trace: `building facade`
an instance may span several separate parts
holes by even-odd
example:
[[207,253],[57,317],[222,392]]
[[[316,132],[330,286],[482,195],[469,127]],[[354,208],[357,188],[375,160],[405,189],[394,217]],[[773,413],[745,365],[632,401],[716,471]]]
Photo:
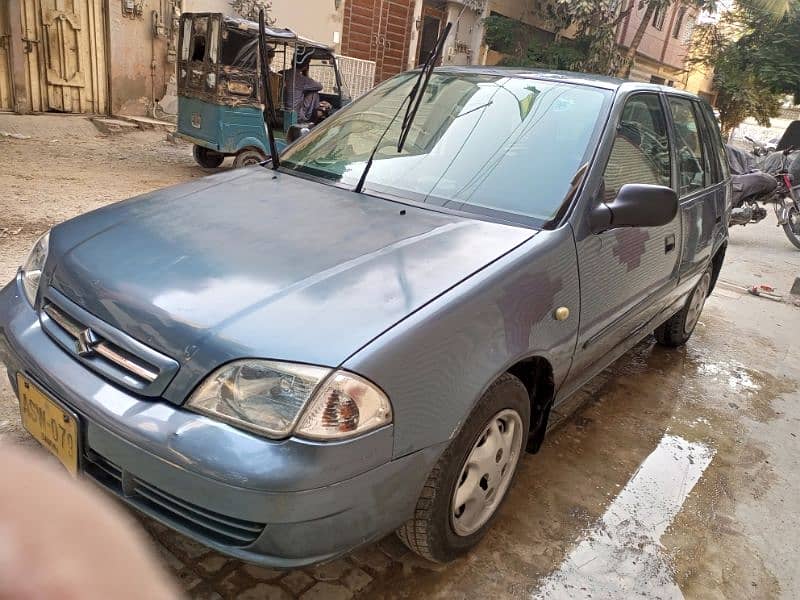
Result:
[[[52,112],[137,115],[152,115],[157,101],[164,97],[174,79],[178,18],[183,11],[233,13],[228,0],[0,0],[0,110],[20,112]],[[337,49],[341,46],[342,10],[344,0],[309,0],[300,7],[291,0],[273,0],[271,15],[280,26],[292,28],[303,36],[327,43]]]
[[[686,60],[692,33],[698,16],[698,11],[681,2],[673,2],[667,9],[657,11],[650,17],[637,51],[631,70],[630,79],[685,88],[688,81],[688,73],[686,69]],[[617,37],[618,44],[623,51],[627,51],[647,11],[635,0],[628,0],[634,4],[627,17],[619,25]]]
[[[0,109],[21,112],[63,112],[135,115],[155,114],[158,102],[169,94],[174,78],[178,18],[183,11],[233,13],[229,0],[0,0]],[[446,41],[441,61],[443,65],[494,64],[503,58],[484,45],[484,19],[493,13],[530,24],[545,42],[554,36],[543,16],[542,2],[515,0],[309,0],[299,5],[295,0],[272,0],[271,16],[279,26],[290,28],[305,36],[328,44],[351,61],[344,61],[361,93],[372,85],[423,62],[447,22],[455,24]],[[712,99],[711,78],[702,74],[688,74],[685,69],[686,53],[698,12],[679,0],[650,18],[631,70],[631,78],[687,88]],[[618,26],[617,37],[621,52],[627,49],[646,13],[637,0],[620,0],[620,10],[632,9]]]

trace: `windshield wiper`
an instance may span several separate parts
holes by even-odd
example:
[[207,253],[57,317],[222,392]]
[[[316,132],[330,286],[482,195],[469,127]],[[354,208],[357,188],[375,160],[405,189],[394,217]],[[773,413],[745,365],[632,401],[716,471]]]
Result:
[[269,75],[269,60],[266,41],[265,30],[265,21],[264,8],[259,9],[259,35],[258,40],[260,64],[260,69],[262,81],[260,86],[264,91],[264,112],[263,116],[266,125],[273,169],[277,169],[280,165],[278,152],[275,140],[273,128],[273,124],[276,118],[276,112],[273,100],[271,81]]
[[452,27],[452,23],[447,23],[437,40],[426,61],[423,65],[416,81],[408,96],[404,100],[377,141],[370,154],[363,172],[354,190],[357,194],[362,191],[368,174],[374,160],[375,155],[380,147],[385,136],[398,117],[405,104],[406,108],[397,145],[398,154],[402,151],[410,129],[435,66],[442,53],[444,44]]
[[433,71],[439,58],[442,53],[445,41],[452,27],[452,23],[447,23],[443,31],[437,40],[435,45],[422,69],[419,77],[409,96],[410,100],[405,113],[397,146],[398,153],[402,152],[405,142],[407,138]]

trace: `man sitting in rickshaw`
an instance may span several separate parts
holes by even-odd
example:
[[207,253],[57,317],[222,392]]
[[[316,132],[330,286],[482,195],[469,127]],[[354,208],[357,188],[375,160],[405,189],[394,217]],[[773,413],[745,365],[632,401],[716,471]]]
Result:
[[285,91],[284,96],[287,109],[297,112],[297,123],[318,123],[330,114],[331,106],[327,101],[321,101],[319,93],[323,90],[323,85],[309,76],[309,68],[312,56],[311,52],[299,57],[294,68],[286,70],[283,74]]

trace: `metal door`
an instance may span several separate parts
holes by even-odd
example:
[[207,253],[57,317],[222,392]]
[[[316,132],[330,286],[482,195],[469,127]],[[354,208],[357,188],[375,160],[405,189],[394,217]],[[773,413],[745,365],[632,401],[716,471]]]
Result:
[[394,0],[382,0],[379,11],[380,23],[376,37],[376,84],[404,70],[406,65],[410,30],[413,12],[413,8],[409,2]]
[[105,22],[102,0],[24,0],[22,6],[23,49],[27,57],[26,80],[31,110],[41,112],[50,111],[80,113],[103,113],[107,111],[107,78],[106,51],[104,38]]
[[352,57],[376,62],[375,83],[380,82],[404,70],[407,61],[409,40],[413,14],[413,6],[411,0],[349,0],[345,7],[345,15],[343,25],[342,53]]
[[0,110],[11,110],[13,106],[11,78],[10,43],[10,25],[8,11],[8,5],[5,3],[0,3]]

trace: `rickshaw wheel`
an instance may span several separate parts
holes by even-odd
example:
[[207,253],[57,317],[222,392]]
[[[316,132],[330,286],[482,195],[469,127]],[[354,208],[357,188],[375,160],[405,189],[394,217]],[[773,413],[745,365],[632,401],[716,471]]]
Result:
[[193,156],[198,165],[204,168],[217,168],[224,162],[224,155],[204,147],[198,145],[194,145],[193,150]]
[[252,149],[246,149],[239,152],[235,157],[233,163],[233,168],[238,168],[256,165],[263,162],[267,159],[264,154],[258,150]]

